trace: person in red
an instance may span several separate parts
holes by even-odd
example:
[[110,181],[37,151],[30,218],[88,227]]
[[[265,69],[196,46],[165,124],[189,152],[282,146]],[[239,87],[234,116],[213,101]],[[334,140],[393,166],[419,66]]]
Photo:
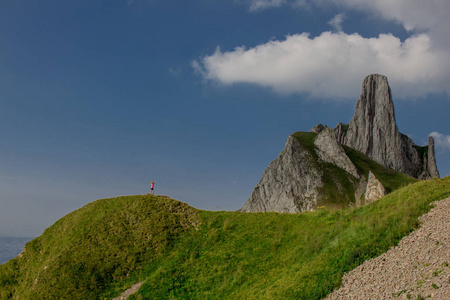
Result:
[[154,184],[155,184],[153,180],[151,183],[151,194],[154,195]]

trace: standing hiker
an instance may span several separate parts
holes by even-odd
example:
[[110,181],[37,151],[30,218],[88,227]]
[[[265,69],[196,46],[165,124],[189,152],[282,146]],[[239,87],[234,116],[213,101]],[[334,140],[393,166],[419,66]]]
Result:
[[154,184],[155,184],[153,180],[151,183],[151,194],[154,195]]

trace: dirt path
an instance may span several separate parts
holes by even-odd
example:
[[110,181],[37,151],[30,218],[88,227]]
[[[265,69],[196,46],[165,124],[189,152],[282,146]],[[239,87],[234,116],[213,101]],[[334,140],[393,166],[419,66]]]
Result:
[[450,197],[443,200],[433,203],[434,209],[420,218],[422,223],[421,227],[401,240],[398,246],[391,249],[383,255],[365,262],[359,267],[344,275],[342,287],[330,295],[325,299],[424,299],[428,298],[450,300]]
[[138,290],[144,282],[140,282],[133,285],[133,286],[125,291],[118,297],[111,299],[114,300],[124,300],[128,298],[131,295],[137,292]]

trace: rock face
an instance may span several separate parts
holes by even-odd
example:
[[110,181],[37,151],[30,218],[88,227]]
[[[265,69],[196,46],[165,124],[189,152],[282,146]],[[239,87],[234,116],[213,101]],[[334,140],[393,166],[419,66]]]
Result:
[[385,196],[386,195],[386,191],[384,187],[371,171],[369,171],[368,181],[364,198],[365,200],[365,204],[373,203],[375,201]]
[[275,160],[271,162],[264,172],[260,181],[256,186],[250,197],[245,203],[240,211],[245,212],[264,212],[271,211],[291,213],[312,210],[315,206],[317,202],[317,190],[322,184],[322,172],[318,169],[314,167],[314,160],[312,156],[294,137],[291,136],[287,139],[285,148]]
[[325,162],[334,164],[336,166],[344,170],[358,179],[360,176],[355,166],[345,152],[341,145],[337,142],[336,137],[333,130],[329,127],[325,127],[318,135],[314,143],[317,148],[316,152],[320,159]]
[[[339,133],[337,139],[346,145],[363,153],[377,162],[387,167],[404,173],[416,178],[426,179],[438,176],[435,160],[431,161],[427,157],[430,151],[434,153],[434,144],[429,146],[427,151],[418,151],[419,147],[414,144],[410,138],[400,133],[396,125],[394,108],[389,85],[386,77],[378,74],[373,74],[368,76],[363,80],[361,95],[355,106],[355,113],[344,136],[342,132],[342,126],[337,126],[335,131]],[[426,159],[428,163],[424,163]]]

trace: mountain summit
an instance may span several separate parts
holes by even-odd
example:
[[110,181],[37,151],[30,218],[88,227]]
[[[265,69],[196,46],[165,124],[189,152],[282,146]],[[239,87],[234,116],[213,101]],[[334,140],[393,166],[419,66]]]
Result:
[[396,125],[394,107],[392,99],[391,92],[386,76],[373,74],[366,77],[363,81],[361,95],[356,104],[355,113],[349,124],[348,131],[339,137],[342,143],[361,152],[377,162],[387,167],[404,173],[419,179],[439,178],[439,173],[436,166],[433,137],[429,138],[428,150],[423,152],[409,137],[400,133]]
[[[372,202],[397,188],[419,179],[439,178],[434,151],[434,139],[430,137],[428,146],[418,146],[408,137],[399,132],[396,124],[394,107],[390,89],[386,76],[373,74],[363,79],[361,95],[356,104],[355,113],[348,125],[340,123],[333,129],[320,124],[312,128],[310,132],[298,132],[291,135],[287,140],[285,148],[280,154],[266,169],[251,195],[242,208],[242,212],[259,212],[272,211],[293,213],[312,210],[322,206],[333,207],[358,206]],[[375,198],[373,191],[378,191]]]

